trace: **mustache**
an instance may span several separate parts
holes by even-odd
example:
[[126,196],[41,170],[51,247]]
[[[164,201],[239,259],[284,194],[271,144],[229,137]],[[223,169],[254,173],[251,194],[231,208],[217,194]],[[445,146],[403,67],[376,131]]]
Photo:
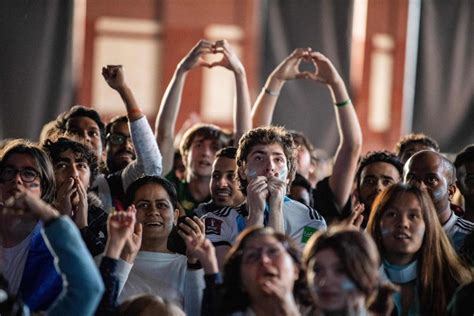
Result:
[[120,150],[115,153],[115,157],[116,156],[123,154],[130,154],[133,158],[134,160],[136,157],[136,153],[133,151],[128,150],[126,149],[122,149],[124,150]]

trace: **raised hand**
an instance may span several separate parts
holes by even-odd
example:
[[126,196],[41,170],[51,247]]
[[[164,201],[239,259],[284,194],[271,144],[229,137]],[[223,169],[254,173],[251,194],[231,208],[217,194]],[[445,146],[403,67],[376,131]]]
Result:
[[45,221],[55,218],[60,216],[60,213],[50,205],[45,202],[38,197],[36,197],[27,191],[23,191],[25,192],[18,193],[14,196],[12,196],[5,201],[2,208],[2,215],[25,216],[31,216],[38,219]]
[[285,180],[278,178],[274,176],[270,176],[272,177],[268,177],[267,184],[268,182],[268,187],[269,197],[268,199],[270,207],[276,203],[282,203],[287,190],[287,184]]
[[263,213],[265,207],[265,203],[269,195],[268,181],[267,177],[263,176],[257,176],[255,177],[249,176],[249,180],[248,185],[246,190],[247,196],[247,202],[249,206],[250,211],[253,212],[257,211]]
[[119,91],[126,87],[127,87],[127,85],[125,81],[123,68],[122,65],[106,65],[108,66],[102,68],[102,75],[109,86],[113,89]]
[[54,205],[63,215],[67,215],[71,217],[73,216],[73,210],[72,197],[76,190],[75,186],[75,182],[73,178],[69,178],[60,185],[57,188],[56,201],[55,199]]
[[209,65],[211,67],[217,66],[221,66],[226,68],[232,71],[237,74],[241,74],[245,72],[244,67],[239,59],[231,47],[227,40],[220,40],[215,42],[212,47],[213,47],[213,53],[222,53],[223,55],[222,59]]
[[188,53],[180,62],[178,65],[178,69],[184,72],[186,72],[194,68],[201,67],[210,67],[210,64],[204,60],[203,55],[208,54],[213,54],[213,43],[209,41],[205,40],[200,40]]
[[322,54],[318,52],[311,52],[310,55],[311,60],[315,63],[316,71],[313,73],[309,72],[306,74],[307,78],[319,81],[326,84],[333,85],[340,83],[342,79],[336,69],[328,58]]
[[218,267],[218,263],[216,255],[216,251],[214,246],[210,240],[205,237],[202,242],[191,249],[189,249],[190,255],[198,260],[201,264],[204,270],[205,274],[210,274],[217,273],[219,269]]
[[126,211],[114,211],[110,213],[108,219],[107,224],[108,238],[105,253],[105,255],[114,259],[118,259],[128,239],[133,235],[135,227],[136,221],[136,210],[134,206],[129,206]]
[[73,194],[73,217],[74,221],[79,228],[87,227],[88,223],[88,209],[87,190],[77,176],[74,179],[75,194],[76,198],[75,200]]
[[186,246],[186,254],[188,258],[188,262],[192,263],[196,263],[198,259],[195,255],[196,248],[199,248],[205,239],[205,226],[202,220],[195,216],[193,218],[185,217],[185,223],[180,223],[178,228],[178,234],[182,237],[185,242]]
[[297,48],[286,58],[280,63],[270,76],[273,78],[285,81],[289,80],[298,79],[302,79],[307,78],[309,72],[300,72],[299,67],[301,61],[306,60],[310,61],[311,48]]
[[[132,225],[133,229],[126,239],[126,241],[120,256],[121,258],[129,263],[133,263],[141,247],[142,239],[142,234],[143,228],[141,223],[136,222]],[[136,214],[135,206],[131,206],[126,210],[129,211],[129,210],[133,211],[133,214]]]

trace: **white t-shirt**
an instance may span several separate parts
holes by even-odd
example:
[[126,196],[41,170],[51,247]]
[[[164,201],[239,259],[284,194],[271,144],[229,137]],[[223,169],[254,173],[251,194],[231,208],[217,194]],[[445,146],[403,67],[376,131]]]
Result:
[[[313,233],[319,230],[323,230],[327,229],[325,219],[315,210],[301,203],[285,197],[283,205],[284,228],[286,234],[302,247],[304,246]],[[202,217],[206,227],[206,236],[215,246],[223,245],[227,245],[231,246],[240,232],[246,227],[246,220],[236,208],[225,207],[213,212],[209,212]]]
[[140,251],[136,258],[123,289],[119,297],[119,302],[122,302],[131,296],[144,293],[157,295],[163,298],[174,302],[183,308],[187,315],[200,315],[201,308],[202,294],[205,286],[203,269],[195,270],[191,270],[187,268],[187,257],[179,254],[174,254],[144,251]]
[[10,248],[5,248],[2,246],[0,246],[1,259],[0,270],[3,275],[9,284],[9,292],[16,295],[19,289],[23,274],[29,250],[30,243],[33,233],[32,231],[22,242],[15,246]]

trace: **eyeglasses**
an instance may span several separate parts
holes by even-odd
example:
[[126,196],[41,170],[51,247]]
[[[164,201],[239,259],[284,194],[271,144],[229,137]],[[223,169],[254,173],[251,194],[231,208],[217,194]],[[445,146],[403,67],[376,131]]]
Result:
[[116,145],[121,145],[125,143],[127,139],[131,139],[130,136],[126,136],[122,134],[116,133],[110,133],[112,134],[108,134],[107,139],[109,141],[113,144]]
[[3,182],[9,181],[16,177],[16,176],[19,172],[21,178],[23,182],[28,183],[30,183],[34,181],[39,175],[39,173],[35,170],[31,168],[20,169],[20,170],[10,167],[6,167],[0,171],[0,180]]
[[257,248],[245,249],[241,251],[242,257],[242,262],[245,264],[253,264],[258,262],[263,255],[266,255],[269,259],[274,260],[278,258],[279,256],[283,254],[284,250],[285,249],[281,246],[275,245],[272,246],[262,247]]

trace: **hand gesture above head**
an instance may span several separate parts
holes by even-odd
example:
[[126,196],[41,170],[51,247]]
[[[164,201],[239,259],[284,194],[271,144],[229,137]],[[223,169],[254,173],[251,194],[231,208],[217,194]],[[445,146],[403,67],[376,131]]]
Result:
[[188,53],[180,62],[177,68],[184,72],[186,72],[194,68],[199,67],[210,67],[210,64],[204,60],[203,56],[206,54],[213,54],[213,45],[214,45],[211,41],[205,40],[200,40]]
[[227,40],[223,39],[225,40],[220,40],[215,42],[212,47],[213,47],[213,52],[214,54],[218,53],[222,53],[224,55],[220,61],[210,64],[210,67],[221,66],[226,68],[232,71],[237,74],[241,74],[245,71],[243,66],[241,62],[231,47]]
[[306,60],[311,61],[310,55],[311,51],[311,48],[297,48],[286,58],[277,66],[270,76],[283,81],[297,79],[302,79],[307,78],[307,72],[300,72],[299,67],[301,61]]
[[125,81],[124,72],[122,65],[106,65],[108,66],[102,68],[102,75],[109,86],[113,89],[119,91],[126,87],[127,85]]
[[327,57],[322,54],[318,52],[311,52],[310,57],[312,61],[315,65],[316,71],[313,73],[307,72],[307,78],[321,82],[330,85],[334,85],[342,81],[341,77],[332,63]]

